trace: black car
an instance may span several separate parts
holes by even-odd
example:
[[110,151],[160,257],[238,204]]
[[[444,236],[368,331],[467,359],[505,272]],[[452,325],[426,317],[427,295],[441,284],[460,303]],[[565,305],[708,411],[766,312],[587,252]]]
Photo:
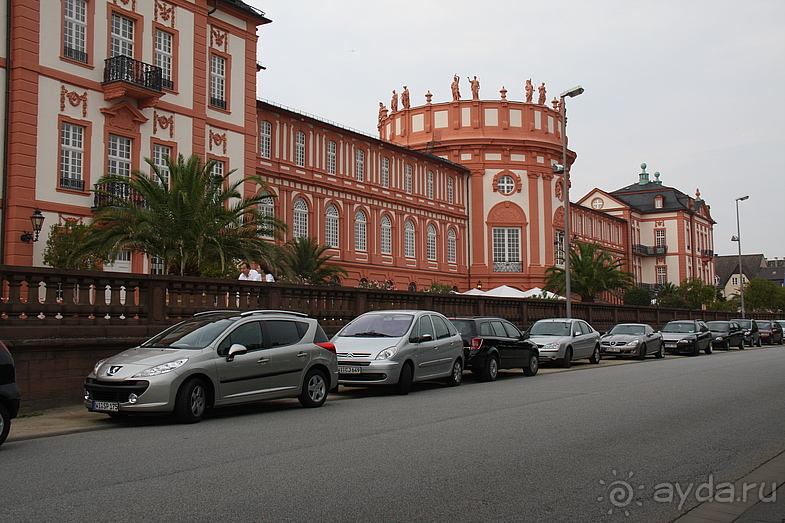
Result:
[[738,349],[745,349],[745,332],[737,322],[733,321],[711,321],[707,323],[712,335],[712,344],[713,348],[720,348],[728,350],[732,347],[738,347]]
[[694,356],[699,354],[702,349],[707,354],[712,354],[712,336],[707,324],[700,320],[675,320],[667,323],[661,330],[663,337],[666,352],[674,352]]
[[762,346],[760,331],[756,320],[752,319],[733,319],[729,321],[733,321],[739,324],[745,332],[745,345],[751,347],[755,346],[760,347]]
[[5,441],[9,433],[11,420],[17,416],[20,405],[21,394],[15,378],[15,368],[14,361],[7,347],[0,341],[0,446]]
[[761,343],[764,343],[774,345],[782,344],[783,340],[783,332],[780,326],[776,321],[770,320],[755,320],[758,325],[760,332]]
[[525,375],[532,376],[537,373],[539,366],[539,353],[536,344],[523,338],[522,332],[510,322],[501,318],[491,317],[474,317],[470,318],[449,318],[458,330],[463,340],[465,360],[465,368],[481,375],[482,379],[492,381],[496,379],[499,369],[523,368]]

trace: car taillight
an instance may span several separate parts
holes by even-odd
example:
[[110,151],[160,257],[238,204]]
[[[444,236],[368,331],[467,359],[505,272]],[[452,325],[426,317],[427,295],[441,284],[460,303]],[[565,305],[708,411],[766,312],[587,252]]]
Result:
[[334,344],[330,342],[325,342],[321,343],[317,343],[315,344],[335,354],[336,353],[336,349]]
[[472,338],[471,350],[478,350],[480,349],[483,342],[483,338]]
[[2,349],[7,353],[8,353],[10,357],[11,354],[9,350],[5,345],[4,343],[0,341],[0,349]]

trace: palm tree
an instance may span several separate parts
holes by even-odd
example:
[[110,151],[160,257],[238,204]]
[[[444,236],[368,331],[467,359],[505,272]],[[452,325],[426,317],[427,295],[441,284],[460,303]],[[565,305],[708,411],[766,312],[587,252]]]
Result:
[[[594,302],[597,295],[605,291],[624,290],[630,288],[634,283],[634,276],[621,268],[628,263],[625,258],[614,258],[613,254],[597,244],[583,243],[577,243],[570,252],[571,284],[571,292],[579,295],[584,302]],[[544,289],[563,294],[566,288],[564,267],[553,267],[546,269],[545,274],[546,280]]]
[[[84,248],[113,260],[121,249],[132,249],[160,258],[170,273],[182,275],[197,275],[208,266],[218,266],[224,271],[238,259],[269,260],[273,245],[260,236],[279,235],[285,226],[277,220],[259,212],[258,205],[270,195],[266,183],[257,175],[230,182],[229,177],[234,171],[221,175],[213,173],[214,160],[203,162],[194,154],[186,160],[181,154],[177,160],[165,159],[169,182],[164,171],[150,159],[145,159],[152,173],[135,172],[129,177],[115,174],[103,175],[94,191],[100,203],[94,214],[90,234]],[[259,189],[255,196],[243,197],[242,186],[247,182],[256,183]]]
[[286,279],[293,282],[320,285],[330,284],[339,274],[344,276],[348,274],[344,268],[337,265],[325,263],[335,256],[324,254],[328,247],[324,245],[320,245],[315,238],[300,237],[292,239],[280,248],[278,256],[279,264],[278,268]]

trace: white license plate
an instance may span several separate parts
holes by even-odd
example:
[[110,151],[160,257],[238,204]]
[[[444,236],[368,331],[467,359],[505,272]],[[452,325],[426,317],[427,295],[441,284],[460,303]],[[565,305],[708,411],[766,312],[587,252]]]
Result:
[[607,352],[620,352],[620,349],[617,347],[606,347],[605,350]]
[[665,344],[665,348],[676,348],[677,346],[677,344]]
[[119,403],[115,402],[111,402],[93,401],[92,404],[92,409],[98,411],[119,412]]
[[361,372],[361,367],[351,366],[340,366],[339,365],[338,370],[340,374],[360,374]]

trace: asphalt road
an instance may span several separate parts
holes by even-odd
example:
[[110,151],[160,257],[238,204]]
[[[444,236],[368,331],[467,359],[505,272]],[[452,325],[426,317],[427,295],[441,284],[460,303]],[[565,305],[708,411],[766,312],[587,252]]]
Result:
[[[220,410],[198,425],[175,425],[164,419],[131,420],[114,429],[19,441],[0,452],[0,508],[3,521],[369,521],[499,521],[506,522],[671,521],[699,503],[699,496],[725,482],[733,482],[785,450],[785,401],[784,386],[785,349],[777,347],[613,365],[577,364],[567,372],[542,372],[533,378],[505,371],[495,383],[480,383],[468,374],[462,387],[448,388],[440,384],[418,385],[408,397],[390,396],[374,390],[343,388],[320,409],[302,409],[294,399],[253,406]],[[747,496],[761,495],[755,488]]]

